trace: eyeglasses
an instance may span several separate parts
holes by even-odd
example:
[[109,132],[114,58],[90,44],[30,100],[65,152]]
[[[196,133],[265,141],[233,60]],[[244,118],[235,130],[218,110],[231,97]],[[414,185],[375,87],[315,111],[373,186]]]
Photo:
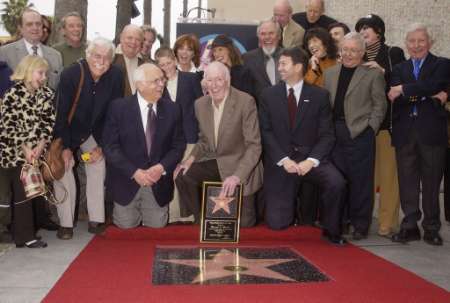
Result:
[[356,49],[350,48],[352,49],[346,48],[342,48],[341,51],[342,54],[347,54],[356,55],[360,53],[361,51],[360,49]]

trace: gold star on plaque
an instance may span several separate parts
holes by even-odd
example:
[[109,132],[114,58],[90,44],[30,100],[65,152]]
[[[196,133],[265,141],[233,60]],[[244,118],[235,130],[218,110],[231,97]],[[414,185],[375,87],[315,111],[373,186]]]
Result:
[[209,198],[214,202],[214,207],[212,211],[212,215],[221,209],[223,209],[227,214],[231,214],[229,205],[234,199],[234,197],[227,197],[213,196]]

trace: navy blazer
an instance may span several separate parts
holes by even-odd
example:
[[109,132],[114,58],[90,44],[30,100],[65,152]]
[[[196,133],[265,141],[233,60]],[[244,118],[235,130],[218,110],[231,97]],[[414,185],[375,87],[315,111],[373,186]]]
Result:
[[81,71],[78,63],[73,64],[63,70],[57,92],[57,113],[55,129],[55,137],[60,137],[63,141],[64,148],[76,149],[92,134],[98,145],[102,146],[102,136],[106,113],[109,105],[112,100],[123,97],[123,77],[122,73],[118,67],[111,65],[110,69],[103,74],[97,82],[93,81],[86,59],[80,60],[84,70],[84,80],[75,114],[69,127],[67,122],[68,116],[71,109],[80,79]]
[[[200,98],[203,94],[201,86],[199,77],[194,73],[178,71],[177,96],[175,102],[181,107],[183,129],[184,135],[187,143],[194,144],[198,141],[198,122],[195,116],[194,104],[196,99]],[[167,98],[171,98],[166,88],[164,94]]]
[[173,176],[173,171],[182,158],[186,145],[182,131],[181,112],[179,106],[166,97],[159,99],[157,103],[157,113],[156,132],[152,144],[152,149],[149,157],[147,151],[145,136],[137,96],[133,95],[113,101],[108,112],[103,136],[104,140],[103,150],[105,155],[108,167],[108,186],[112,193],[114,201],[122,205],[128,205],[135,196],[140,186],[132,178],[137,169],[146,169],[159,163],[163,166],[166,172],[157,183],[152,186],[153,193],[157,202],[161,206],[167,205],[172,200],[174,187]]
[[322,161],[326,159],[331,152],[335,141],[330,102],[329,101],[329,93],[324,89],[304,83],[299,100],[295,126],[292,130],[290,127],[289,120],[286,83],[282,82],[274,86],[265,89],[261,95],[261,99],[259,112],[260,116],[260,124],[265,156],[265,164],[268,166],[274,166],[284,157],[288,156],[297,162],[301,161],[309,157]]
[[[428,145],[436,145],[447,146],[447,114],[443,106],[438,101],[433,101],[431,97],[437,93],[445,90],[449,82],[450,64],[450,60],[437,57],[429,52],[421,68],[418,81],[413,74],[413,64],[411,59],[403,62],[394,67],[391,78],[391,86],[402,85],[403,89],[403,95],[399,96],[393,103],[392,126],[392,144],[398,148],[410,142],[411,130],[413,126],[417,128],[419,142]],[[411,116],[413,104],[417,106],[418,117]]]

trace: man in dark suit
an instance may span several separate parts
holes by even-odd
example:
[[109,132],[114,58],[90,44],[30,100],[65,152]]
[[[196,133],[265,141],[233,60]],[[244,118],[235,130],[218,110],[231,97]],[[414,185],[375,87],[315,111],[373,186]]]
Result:
[[345,244],[345,240],[340,236],[340,219],[341,199],[345,186],[345,182],[342,176],[328,159],[335,141],[328,92],[320,88],[308,85],[302,81],[308,65],[308,57],[303,50],[296,48],[281,50],[278,69],[281,77],[284,82],[264,90],[261,96],[260,111],[260,123],[265,155],[264,164],[264,184],[263,189],[266,200],[266,222],[271,229],[283,229],[288,227],[294,219],[296,199],[300,183],[307,180],[321,187],[324,206],[324,212],[322,220],[324,227],[323,234],[330,242],[340,245]]
[[104,151],[110,171],[108,183],[114,200],[113,221],[119,228],[132,228],[141,224],[150,227],[162,227],[167,224],[168,214],[168,203],[172,200],[174,187],[173,172],[177,164],[181,160],[186,145],[182,131],[181,112],[179,106],[168,98],[162,96],[164,90],[165,78],[162,69],[151,63],[147,63],[138,67],[134,73],[134,83],[138,91],[135,95],[115,100],[111,105],[108,114],[104,132]]
[[412,24],[408,30],[406,36],[406,46],[410,59],[394,67],[391,80],[391,88],[388,94],[389,99],[393,102],[392,141],[396,151],[398,171],[401,206],[405,216],[402,221],[400,232],[392,236],[392,241],[403,243],[415,240],[420,240],[421,236],[417,223],[421,218],[421,213],[419,205],[420,188],[422,182],[422,207],[424,215],[422,226],[424,230],[423,240],[430,245],[442,245],[443,241],[439,233],[441,225],[439,199],[440,184],[443,176],[447,143],[447,114],[440,101],[431,97],[446,89],[450,67],[447,60],[437,57],[430,53],[432,41],[427,29],[423,24]]
[[263,89],[276,84],[279,80],[279,74],[276,67],[281,49],[279,45],[281,34],[281,30],[279,24],[271,19],[269,20],[261,21],[257,29],[257,33],[259,44],[258,48],[245,53],[243,55],[244,66],[247,67],[250,71],[254,80],[254,90],[257,101]]
[[305,5],[305,12],[296,13],[292,15],[292,19],[305,29],[305,31],[315,27],[321,27],[328,31],[328,27],[333,23],[337,22],[336,20],[324,14],[325,8],[324,0],[306,0]]

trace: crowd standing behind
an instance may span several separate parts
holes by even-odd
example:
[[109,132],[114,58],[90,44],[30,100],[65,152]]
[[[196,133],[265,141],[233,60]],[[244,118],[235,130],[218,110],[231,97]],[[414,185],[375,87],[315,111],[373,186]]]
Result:
[[[295,224],[310,224],[322,229],[323,239],[334,245],[343,246],[347,241],[343,234],[349,233],[356,242],[369,236],[375,197],[379,196],[378,235],[403,243],[422,239],[430,245],[442,245],[439,197],[439,187],[445,173],[445,201],[450,201],[449,178],[448,96],[450,84],[450,60],[431,54],[433,39],[425,24],[413,24],[406,30],[405,45],[410,59],[406,60],[402,49],[385,44],[387,30],[381,16],[370,14],[357,20],[354,33],[345,25],[324,14],[324,0],[306,0],[304,12],[294,13],[288,0],[274,0],[272,18],[260,22],[257,28],[258,48],[241,54],[230,36],[222,32],[210,42],[207,57],[200,60],[200,42],[194,33],[179,36],[172,48],[162,45],[151,58],[152,46],[159,34],[150,26],[125,25],[118,39],[120,43],[115,47],[111,41],[99,36],[87,43],[84,39],[85,20],[74,11],[62,18],[59,28],[64,40],[52,47],[46,46],[51,29],[48,18],[29,8],[23,11],[18,26],[20,39],[0,48],[1,93],[0,112],[0,242],[15,242],[17,247],[42,248],[47,246],[38,233],[39,228],[57,230],[58,239],[71,240],[77,216],[76,192],[81,192],[80,201],[87,200],[88,231],[100,235],[110,223],[125,229],[142,225],[157,228],[172,224],[198,224],[200,220],[200,187],[203,181],[223,181],[221,200],[231,196],[239,184],[244,186],[241,227],[249,227],[265,222],[270,229],[281,230]],[[55,186],[56,197],[65,201],[57,206],[53,218],[43,198],[27,199],[19,176],[23,166],[41,160],[52,138],[62,138],[65,173],[61,180],[64,187]],[[450,222],[450,203],[445,202],[446,220]],[[417,223],[423,212],[423,235]],[[76,162],[79,182],[77,186],[73,169]],[[399,206],[405,215],[399,225]]]

